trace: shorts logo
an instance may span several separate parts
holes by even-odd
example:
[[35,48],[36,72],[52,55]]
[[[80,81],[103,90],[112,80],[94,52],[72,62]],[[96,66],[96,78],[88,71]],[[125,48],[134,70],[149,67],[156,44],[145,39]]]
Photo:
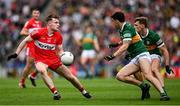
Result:
[[55,50],[55,44],[49,44],[38,41],[35,41],[35,45],[41,49],[48,50]]

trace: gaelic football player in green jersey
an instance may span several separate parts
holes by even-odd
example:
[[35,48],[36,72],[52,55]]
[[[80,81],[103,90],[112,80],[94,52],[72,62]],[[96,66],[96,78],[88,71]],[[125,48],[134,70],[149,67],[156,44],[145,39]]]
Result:
[[[97,57],[96,59],[96,57],[97,53],[95,53],[100,51],[98,50],[100,50],[98,41],[97,37],[94,33],[92,26],[89,25],[85,27],[85,32],[81,40],[82,41],[81,44],[83,49],[81,54],[80,63],[81,63],[83,68],[86,73],[86,78],[91,78],[95,76],[95,68],[94,66],[96,62]],[[91,64],[90,65],[90,73],[88,72],[87,63]]]
[[141,99],[143,100],[148,91],[146,87],[142,85],[142,82],[130,76],[131,75],[134,73],[139,71],[140,70],[141,70],[146,79],[151,82],[160,93],[160,100],[166,101],[170,99],[165,92],[160,83],[152,74],[151,69],[151,60],[150,55],[142,41],[140,37],[136,32],[134,27],[130,24],[126,22],[125,23],[125,18],[124,13],[120,12],[116,12],[111,16],[114,26],[119,30],[120,36],[123,39],[122,44],[117,51],[113,53],[110,55],[104,57],[105,60],[109,61],[120,55],[126,51],[127,50],[129,54],[130,54],[132,59],[129,64],[128,64],[121,69],[119,71],[116,76],[117,80],[127,83],[135,85],[140,86],[143,92],[142,98]]
[[134,27],[141,37],[144,43],[150,54],[152,62],[151,63],[151,69],[155,77],[158,79],[162,86],[165,91],[164,82],[164,80],[160,72],[161,58],[161,56],[163,56],[165,65],[166,67],[166,71],[168,74],[172,74],[170,73],[173,72],[169,65],[170,64],[169,53],[164,43],[161,39],[159,35],[155,32],[149,29],[148,26],[148,19],[145,17],[139,17],[135,19]]

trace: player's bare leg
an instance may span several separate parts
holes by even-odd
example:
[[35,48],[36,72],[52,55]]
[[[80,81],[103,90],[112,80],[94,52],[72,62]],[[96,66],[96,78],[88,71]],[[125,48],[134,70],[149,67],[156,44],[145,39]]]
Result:
[[89,77],[89,73],[87,67],[88,58],[82,57],[81,56],[80,62],[82,66],[82,67],[86,74],[85,78],[88,78]]
[[164,87],[164,80],[160,72],[160,60],[158,59],[152,59],[152,61],[151,65],[152,71],[155,76],[159,81],[160,82],[162,87]]
[[25,85],[25,81],[29,74],[32,68],[34,61],[34,59],[32,57],[28,56],[27,55],[26,62],[26,66],[24,68],[22,75],[22,77],[19,83],[19,87],[21,88],[25,88],[26,86]]
[[147,92],[149,92],[149,91],[147,87],[143,81],[140,81],[136,79],[132,76],[131,75],[139,70],[139,66],[138,66],[134,64],[130,63],[131,64],[128,64],[121,69],[116,76],[116,80],[117,79],[126,83],[132,84],[137,86],[141,88],[142,94],[141,98],[143,101],[146,96]]
[[141,71],[137,71],[139,72],[134,73],[134,77],[140,81],[144,81],[145,79],[143,73]]
[[35,82],[37,74],[38,74],[38,71],[34,71],[32,72],[31,72],[29,76],[28,76],[30,80],[32,85],[35,87],[36,86],[36,82]]
[[136,79],[131,76],[130,75],[136,72],[137,70],[138,72],[139,67],[133,64],[128,64],[125,66],[117,73],[116,78],[117,79],[126,83],[133,84],[133,85],[137,85],[141,84],[141,81],[140,81]]
[[92,76],[93,78],[95,75],[95,66],[96,58],[93,58],[89,60],[90,64],[90,68]]
[[147,80],[151,82],[151,84],[153,84],[155,88],[159,91],[161,96],[160,100],[165,100],[165,101],[170,99],[165,92],[162,87],[161,84],[152,74],[150,61],[149,60],[145,58],[141,58],[140,60],[139,58],[139,62],[141,70],[143,73],[143,74]]
[[54,85],[53,81],[52,80],[48,75],[47,71],[48,67],[46,64],[39,62],[37,63],[36,64],[36,69],[41,73],[43,80],[48,87],[54,95],[54,100],[59,100],[61,97]]
[[74,76],[66,66],[63,65],[59,67],[55,72],[60,75],[62,76],[72,83],[82,94],[84,96],[87,98],[91,98],[91,95],[85,90],[83,86],[77,78],[77,77]]
[[[137,71],[139,72],[134,73],[134,77],[138,80],[142,82],[144,82],[145,79],[143,73],[141,71]],[[149,99],[150,98],[150,94],[149,91],[151,86],[149,85],[151,84],[145,83],[144,84],[146,88],[146,94],[144,98],[143,96],[145,95],[142,93],[141,99],[145,99],[143,98]]]

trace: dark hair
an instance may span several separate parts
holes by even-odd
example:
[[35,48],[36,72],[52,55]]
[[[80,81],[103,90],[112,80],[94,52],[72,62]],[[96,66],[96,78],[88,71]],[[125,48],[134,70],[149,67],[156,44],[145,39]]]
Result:
[[135,20],[136,23],[137,21],[141,24],[143,24],[147,29],[148,25],[148,18],[146,17],[137,17]]
[[59,20],[59,16],[56,14],[51,14],[46,17],[46,22],[50,21],[51,20],[53,19],[51,18],[55,18]]
[[35,11],[41,11],[37,8],[33,8],[30,10]]
[[115,13],[110,17],[121,22],[125,22],[125,16],[123,12],[117,12]]

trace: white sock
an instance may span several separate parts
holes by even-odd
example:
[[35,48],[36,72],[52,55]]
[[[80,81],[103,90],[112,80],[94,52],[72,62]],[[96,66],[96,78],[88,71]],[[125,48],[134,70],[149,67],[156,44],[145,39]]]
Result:
[[83,90],[82,93],[83,94],[87,93],[87,91],[85,90]]

